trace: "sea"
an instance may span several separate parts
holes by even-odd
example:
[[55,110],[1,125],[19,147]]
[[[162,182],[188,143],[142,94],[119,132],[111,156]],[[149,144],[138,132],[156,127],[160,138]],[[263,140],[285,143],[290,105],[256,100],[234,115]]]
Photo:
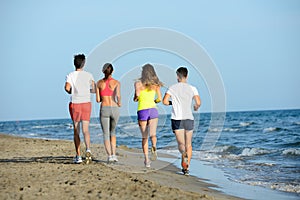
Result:
[[[233,183],[256,186],[282,192],[288,194],[292,194],[296,199],[300,199],[300,109],[294,110],[249,111],[245,112],[226,112],[224,123],[220,129],[211,128],[210,124],[212,119],[212,113],[199,113],[195,114],[195,128],[193,136],[193,159],[190,165],[193,165],[193,160],[200,161],[205,164],[221,171],[224,175],[226,179]],[[73,140],[73,134],[72,121],[69,119],[53,119],[49,120],[7,121],[0,122],[0,132],[12,135],[30,138],[37,138],[61,140]],[[124,145],[131,148],[141,148],[141,136],[137,122],[137,116],[121,116],[117,128],[117,146]],[[157,144],[158,152],[172,154],[178,156],[177,144],[174,135],[171,130],[170,115],[160,115],[157,130]],[[98,118],[92,118],[90,124],[91,143],[103,143],[102,132]],[[214,132],[218,133],[218,137],[214,145],[209,149],[205,149],[201,148],[206,135]],[[200,169],[197,175],[204,177]]]

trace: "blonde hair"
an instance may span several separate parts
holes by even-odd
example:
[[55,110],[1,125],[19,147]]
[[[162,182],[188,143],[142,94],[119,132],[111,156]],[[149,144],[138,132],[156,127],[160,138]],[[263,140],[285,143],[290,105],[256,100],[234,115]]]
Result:
[[150,64],[146,64],[142,67],[142,71],[141,78],[139,79],[143,85],[147,88],[151,88],[153,86],[163,86],[163,83],[159,80],[158,76],[157,76],[153,66]]

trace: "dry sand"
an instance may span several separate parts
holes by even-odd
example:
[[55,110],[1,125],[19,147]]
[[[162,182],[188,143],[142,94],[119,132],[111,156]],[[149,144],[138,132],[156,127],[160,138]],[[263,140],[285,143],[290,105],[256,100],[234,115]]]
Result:
[[119,162],[116,164],[107,164],[105,152],[102,145],[92,144],[93,159],[93,163],[89,164],[73,164],[74,150],[73,141],[49,140],[21,138],[0,134],[0,199],[93,199],[186,199],[239,199],[221,193],[217,191],[210,189],[210,185],[195,177],[189,176],[189,177],[176,173],[178,169],[171,165],[160,161],[154,161],[150,169],[144,169],[142,156],[133,152],[140,152],[137,150],[130,150],[125,147],[118,147],[118,154]]

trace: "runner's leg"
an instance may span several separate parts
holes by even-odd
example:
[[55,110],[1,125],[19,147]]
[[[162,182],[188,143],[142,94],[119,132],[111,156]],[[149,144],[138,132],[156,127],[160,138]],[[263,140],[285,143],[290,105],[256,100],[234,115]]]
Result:
[[152,146],[156,148],[157,139],[156,134],[157,126],[158,122],[158,118],[154,118],[156,119],[151,119],[148,121],[149,133],[152,144]]
[[190,167],[190,163],[192,155],[192,142],[193,130],[187,130],[184,132],[185,140],[185,151],[187,152],[188,158],[188,164]]
[[90,140],[89,125],[89,121],[82,121],[82,129],[84,137],[85,144],[86,148],[87,149],[85,150],[90,149]]
[[77,122],[73,121],[74,133],[74,140],[76,155],[79,156],[80,156],[80,134],[79,136],[80,132],[80,122]]
[[142,147],[145,159],[146,164],[147,163],[149,162],[148,151],[148,130],[147,121],[145,121],[139,120],[139,125],[142,136]]

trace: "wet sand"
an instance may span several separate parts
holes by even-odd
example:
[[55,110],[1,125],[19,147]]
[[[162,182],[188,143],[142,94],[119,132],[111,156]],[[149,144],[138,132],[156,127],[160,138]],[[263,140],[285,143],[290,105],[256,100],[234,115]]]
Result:
[[[0,199],[212,199],[220,200],[225,199],[239,199],[208,188],[213,186],[193,176],[185,176],[177,173],[179,170],[171,164],[161,161],[157,161],[153,162],[150,169],[146,169],[143,165],[143,159],[140,150],[127,148],[122,146],[117,148],[119,162],[115,164],[107,164],[106,159],[106,155],[103,145],[96,144],[92,144],[93,162],[90,164],[73,164],[74,150],[74,145],[72,141],[33,139],[23,138],[0,134]],[[80,145],[83,153],[84,144]]]

